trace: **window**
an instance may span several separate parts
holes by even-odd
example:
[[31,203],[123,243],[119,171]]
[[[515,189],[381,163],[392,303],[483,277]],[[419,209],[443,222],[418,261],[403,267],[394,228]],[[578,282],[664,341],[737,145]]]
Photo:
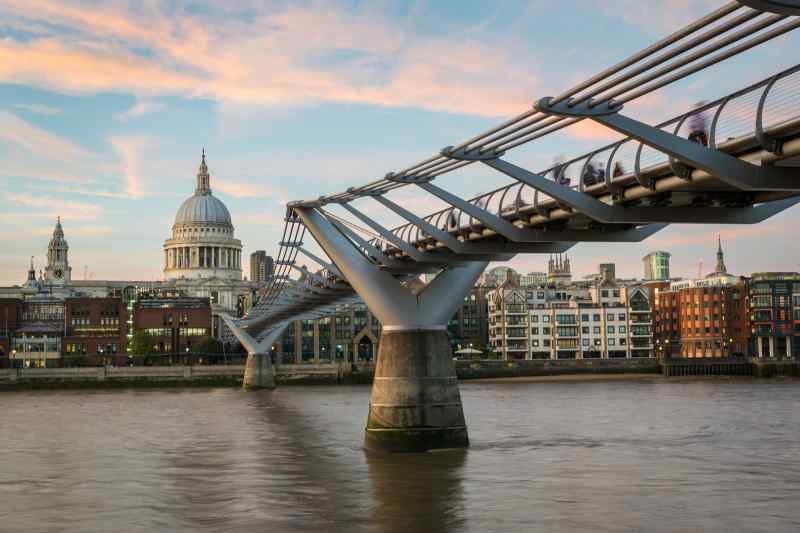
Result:
[[[582,314],[581,317],[581,321],[588,322],[589,320],[589,315],[587,314]],[[800,305],[799,303],[798,305]]]
[[531,333],[534,335],[538,335],[539,333],[539,329],[538,327],[535,327],[531,328]]
[[538,347],[539,345],[539,340],[535,339],[531,341],[532,343],[532,347]]
[[583,338],[581,341],[582,346],[587,347],[589,346],[589,339]]
[[626,319],[626,314],[622,313],[617,315],[619,316],[617,317],[619,321],[625,321]]
[[542,330],[543,335],[550,335],[551,333],[551,328],[549,327],[543,327]]
[[567,314],[557,314],[556,317],[556,322],[559,324],[575,324],[577,323],[575,315]]
[[550,339],[544,339],[543,342],[543,347],[550,347],[551,343]]
[[584,334],[589,334],[590,332],[590,328],[587,326],[582,326],[581,329],[581,333]]
[[607,298],[609,295],[609,291],[607,290],[603,290],[602,289],[601,294],[603,298]]
[[616,343],[614,338],[609,338],[608,341],[608,345],[610,346],[614,346]]
[[620,295],[620,291],[619,289],[615,289],[614,291],[613,289],[613,296],[615,297],[619,297]]
[[191,336],[204,336],[208,335],[208,328],[180,328],[180,335],[184,337]]
[[621,335],[622,334],[626,333],[626,326],[621,325],[619,326],[618,327],[618,331]]
[[614,321],[614,314],[612,313],[607,313],[606,319],[608,320],[606,321]]
[[601,346],[601,339],[597,338],[595,339],[594,340],[594,346]]
[[542,316],[542,322],[547,323],[551,322],[550,321],[550,317],[549,315],[546,315]]
[[600,321],[601,319],[601,315],[599,314],[594,314],[593,317],[593,321]]
[[600,334],[601,332],[601,327],[599,326],[594,326],[593,329],[593,333],[596,334]]
[[531,322],[535,323],[539,321],[539,319],[538,315],[531,315]]
[[615,333],[615,326],[611,325],[610,325],[608,326],[607,327],[607,333],[611,334]]
[[619,338],[619,345],[626,345],[627,340],[625,338],[621,338],[620,340]]

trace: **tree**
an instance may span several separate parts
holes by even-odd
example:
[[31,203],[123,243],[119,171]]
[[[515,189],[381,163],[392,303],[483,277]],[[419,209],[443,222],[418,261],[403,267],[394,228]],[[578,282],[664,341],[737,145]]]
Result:
[[155,353],[153,337],[142,330],[135,331],[128,345],[129,351],[132,355],[147,356]]
[[220,341],[209,336],[203,338],[199,341],[191,346],[191,352],[197,354],[218,354],[223,353],[223,346]]

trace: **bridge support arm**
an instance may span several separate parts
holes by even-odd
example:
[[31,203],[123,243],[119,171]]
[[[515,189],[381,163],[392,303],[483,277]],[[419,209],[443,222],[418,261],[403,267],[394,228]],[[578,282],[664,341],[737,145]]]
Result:
[[222,314],[220,316],[229,328],[246,349],[247,355],[243,380],[243,386],[244,390],[274,389],[276,385],[271,357],[271,346],[280,336],[290,322],[284,323],[274,329],[264,340],[258,341],[247,332],[235,324],[230,316]]
[[414,293],[398,280],[366,259],[344,235],[317,208],[295,207],[295,211],[320,245],[382,324],[379,349],[365,436],[365,447],[372,450],[396,452],[418,452],[432,449],[467,447],[469,442],[446,324],[487,265],[485,261],[449,265],[422,291]]

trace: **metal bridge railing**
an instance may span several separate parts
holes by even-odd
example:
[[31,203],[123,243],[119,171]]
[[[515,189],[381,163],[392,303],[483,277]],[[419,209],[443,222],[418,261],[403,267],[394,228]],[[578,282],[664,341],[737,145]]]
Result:
[[[800,65],[796,65],[766,79],[658,124],[658,128],[685,137],[689,135],[689,117],[702,113],[707,119],[710,148],[744,139],[754,139],[757,143],[760,135],[766,137],[763,148],[771,151],[780,147],[780,138],[771,139],[768,133],[780,131],[788,122],[800,120]],[[626,138],[538,172],[554,182],[567,181],[573,189],[597,195],[610,192],[634,179],[643,185],[652,170],[669,162],[667,155],[638,141]],[[504,217],[522,219],[524,214],[553,203],[550,197],[525,184],[516,181],[508,185],[471,198],[469,202]],[[482,224],[456,207],[448,207],[422,218],[441,229],[453,233],[462,233],[479,230]],[[392,229],[393,233],[410,243],[420,243],[430,238],[415,225],[407,223]],[[588,168],[594,168],[595,174],[588,174]],[[586,180],[590,175],[597,181]]]

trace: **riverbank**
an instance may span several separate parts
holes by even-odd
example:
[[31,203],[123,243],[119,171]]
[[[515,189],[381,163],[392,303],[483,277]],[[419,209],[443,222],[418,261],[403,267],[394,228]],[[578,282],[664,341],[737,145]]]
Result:
[[473,381],[480,381],[480,383],[494,384],[539,383],[603,382],[640,381],[657,381],[661,382],[665,379],[661,374],[645,373],[612,373],[606,374],[595,373],[591,374],[569,374],[538,376],[525,376],[498,378],[486,378]]
[[[0,369],[0,389],[95,388],[192,386],[241,387],[244,370],[243,365],[177,365],[171,366],[46,368]],[[511,378],[566,375],[572,376],[609,374],[614,375],[643,374],[656,375],[660,372],[658,362],[654,360],[562,360],[558,361],[460,361],[455,364],[459,380]],[[282,365],[276,366],[276,381],[278,385],[337,384],[368,384],[372,382],[374,369],[371,365],[352,365],[348,363],[327,364]]]
[[[800,376],[800,363],[796,361],[727,360],[670,360],[662,363],[654,359],[615,359],[609,360],[587,359],[585,360],[457,361],[455,365],[458,379],[462,381],[478,380],[488,383],[528,383],[679,379],[718,376],[738,376],[744,379]],[[0,369],[0,390],[80,388],[237,387],[241,387],[244,370],[244,365],[170,366]],[[279,386],[296,385],[367,384],[372,383],[374,368],[365,364],[354,366],[349,363],[322,364],[280,365],[276,367],[276,381]]]

